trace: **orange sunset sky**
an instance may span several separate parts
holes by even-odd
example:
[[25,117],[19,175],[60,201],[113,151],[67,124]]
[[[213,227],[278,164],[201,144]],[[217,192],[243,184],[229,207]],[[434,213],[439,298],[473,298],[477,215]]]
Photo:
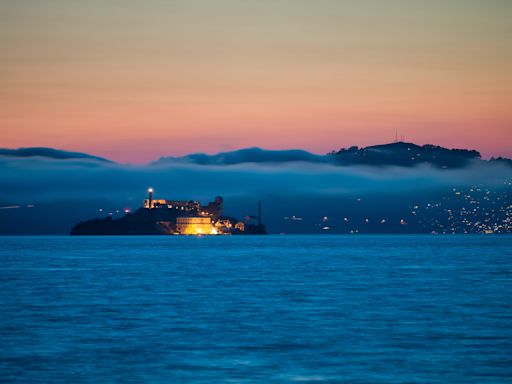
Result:
[[192,152],[214,152],[252,146],[276,149],[299,148],[322,153],[345,146],[378,144],[393,141],[396,129],[408,141],[478,149],[485,156],[512,156],[512,0],[454,0],[438,1],[392,0],[385,1],[301,0],[167,0],[84,1],[64,0],[0,1],[0,147],[45,146],[86,152],[124,162],[143,163],[165,155],[181,155]]

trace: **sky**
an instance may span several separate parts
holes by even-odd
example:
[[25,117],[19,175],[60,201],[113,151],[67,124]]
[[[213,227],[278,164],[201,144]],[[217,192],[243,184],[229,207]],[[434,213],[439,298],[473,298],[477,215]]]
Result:
[[396,0],[202,0],[20,0],[14,1],[0,0],[0,147],[46,146],[85,152],[123,162],[145,163],[163,156],[176,156],[194,152],[215,152],[255,146],[273,149],[300,148],[321,154],[345,146],[381,144],[394,140],[396,130],[406,141],[480,150],[484,156],[512,156],[512,2],[508,0],[450,0],[440,1]]

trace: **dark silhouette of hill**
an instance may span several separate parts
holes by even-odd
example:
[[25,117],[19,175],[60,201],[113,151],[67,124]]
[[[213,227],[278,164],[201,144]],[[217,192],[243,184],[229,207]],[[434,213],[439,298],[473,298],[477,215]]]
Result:
[[181,157],[162,157],[152,164],[157,165],[177,163],[186,163],[202,165],[231,165],[247,163],[277,163],[298,162],[325,163],[330,160],[324,156],[315,154],[302,150],[297,149],[285,150],[267,150],[256,147],[218,153],[211,155],[203,153],[197,153],[191,154]]
[[[178,157],[162,157],[149,165],[154,166],[164,166],[178,164],[189,164],[211,166],[226,166],[249,163],[275,165],[298,162],[320,164],[327,164],[344,166],[359,165],[376,167],[385,166],[413,167],[424,163],[440,169],[451,169],[462,168],[472,163],[512,165],[512,160],[503,157],[493,158],[489,160],[482,160],[479,152],[475,150],[461,149],[451,149],[429,144],[420,146],[413,143],[397,142],[393,143],[363,147],[354,146],[333,151],[325,155],[319,155],[301,149],[281,150],[270,150],[254,147],[214,154],[196,153]],[[104,158],[84,153],[67,151],[42,147],[34,147],[30,148],[6,149],[0,148],[0,156],[16,158],[40,157],[57,160],[93,160],[105,164],[114,162]]]
[[72,159],[77,159],[96,160],[96,161],[112,163],[110,160],[101,157],[90,155],[85,153],[77,152],[66,151],[52,148],[44,147],[28,147],[26,148],[10,149],[0,148],[0,156],[19,157],[43,157],[53,159],[65,160]]
[[476,150],[456,149],[449,149],[434,145],[429,144],[421,146],[411,143],[399,142],[388,144],[378,145],[361,148],[355,146],[334,151],[328,154],[339,164],[344,165],[395,166],[409,167],[421,164],[428,164],[440,168],[457,168],[464,167],[475,161],[482,161],[480,153]]
[[249,163],[260,164],[279,164],[295,162],[320,163],[344,166],[359,165],[376,167],[385,166],[391,166],[412,167],[423,164],[427,164],[436,168],[445,169],[453,169],[465,167],[472,163],[497,163],[512,165],[512,160],[501,158],[488,160],[482,160],[479,152],[475,150],[459,149],[451,149],[429,144],[421,146],[413,143],[397,142],[388,144],[360,147],[354,146],[330,152],[326,155],[318,155],[302,150],[267,150],[260,148],[249,148],[214,154],[197,153],[180,157],[162,157],[151,165],[190,164],[224,166]]

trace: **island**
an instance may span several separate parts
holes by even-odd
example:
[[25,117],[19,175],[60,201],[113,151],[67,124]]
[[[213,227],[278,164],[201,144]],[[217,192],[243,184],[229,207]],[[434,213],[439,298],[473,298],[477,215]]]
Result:
[[[256,235],[267,234],[266,228],[261,221],[261,202],[258,202],[258,217],[252,216],[243,221],[233,217],[223,215],[223,198],[218,196],[206,205],[202,205],[196,200],[179,200],[153,199],[154,188],[148,188],[148,198],[143,200],[143,206],[132,213],[128,213],[122,218],[114,219],[110,216],[103,218],[97,218],[79,223],[72,228],[71,235]],[[257,223],[251,223],[253,219],[257,219]]]

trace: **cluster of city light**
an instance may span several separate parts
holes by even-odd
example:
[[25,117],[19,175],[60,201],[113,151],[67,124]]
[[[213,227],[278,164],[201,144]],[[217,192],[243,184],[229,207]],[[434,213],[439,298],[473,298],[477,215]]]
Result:
[[451,193],[435,201],[431,201],[423,205],[414,205],[411,213],[418,217],[420,223],[426,228],[431,229],[433,233],[512,233],[512,183],[507,180],[502,186],[495,188],[480,186],[472,186],[468,188],[453,188]]
[[[438,191],[438,197],[427,200],[420,200],[410,205],[409,210],[404,212],[399,205],[395,214],[390,216],[385,215],[379,215],[379,212],[360,212],[354,217],[349,216],[333,217],[321,216],[316,218],[312,224],[310,220],[304,219],[305,223],[310,223],[321,231],[340,231],[345,233],[376,232],[383,230],[388,231],[392,230],[410,232],[421,232],[445,234],[464,233],[512,233],[512,180],[506,180],[501,184],[490,186],[478,185],[462,188],[451,188],[445,191]],[[295,222],[304,220],[301,216],[292,215],[283,217],[284,221]],[[361,198],[355,200],[360,203]]]

